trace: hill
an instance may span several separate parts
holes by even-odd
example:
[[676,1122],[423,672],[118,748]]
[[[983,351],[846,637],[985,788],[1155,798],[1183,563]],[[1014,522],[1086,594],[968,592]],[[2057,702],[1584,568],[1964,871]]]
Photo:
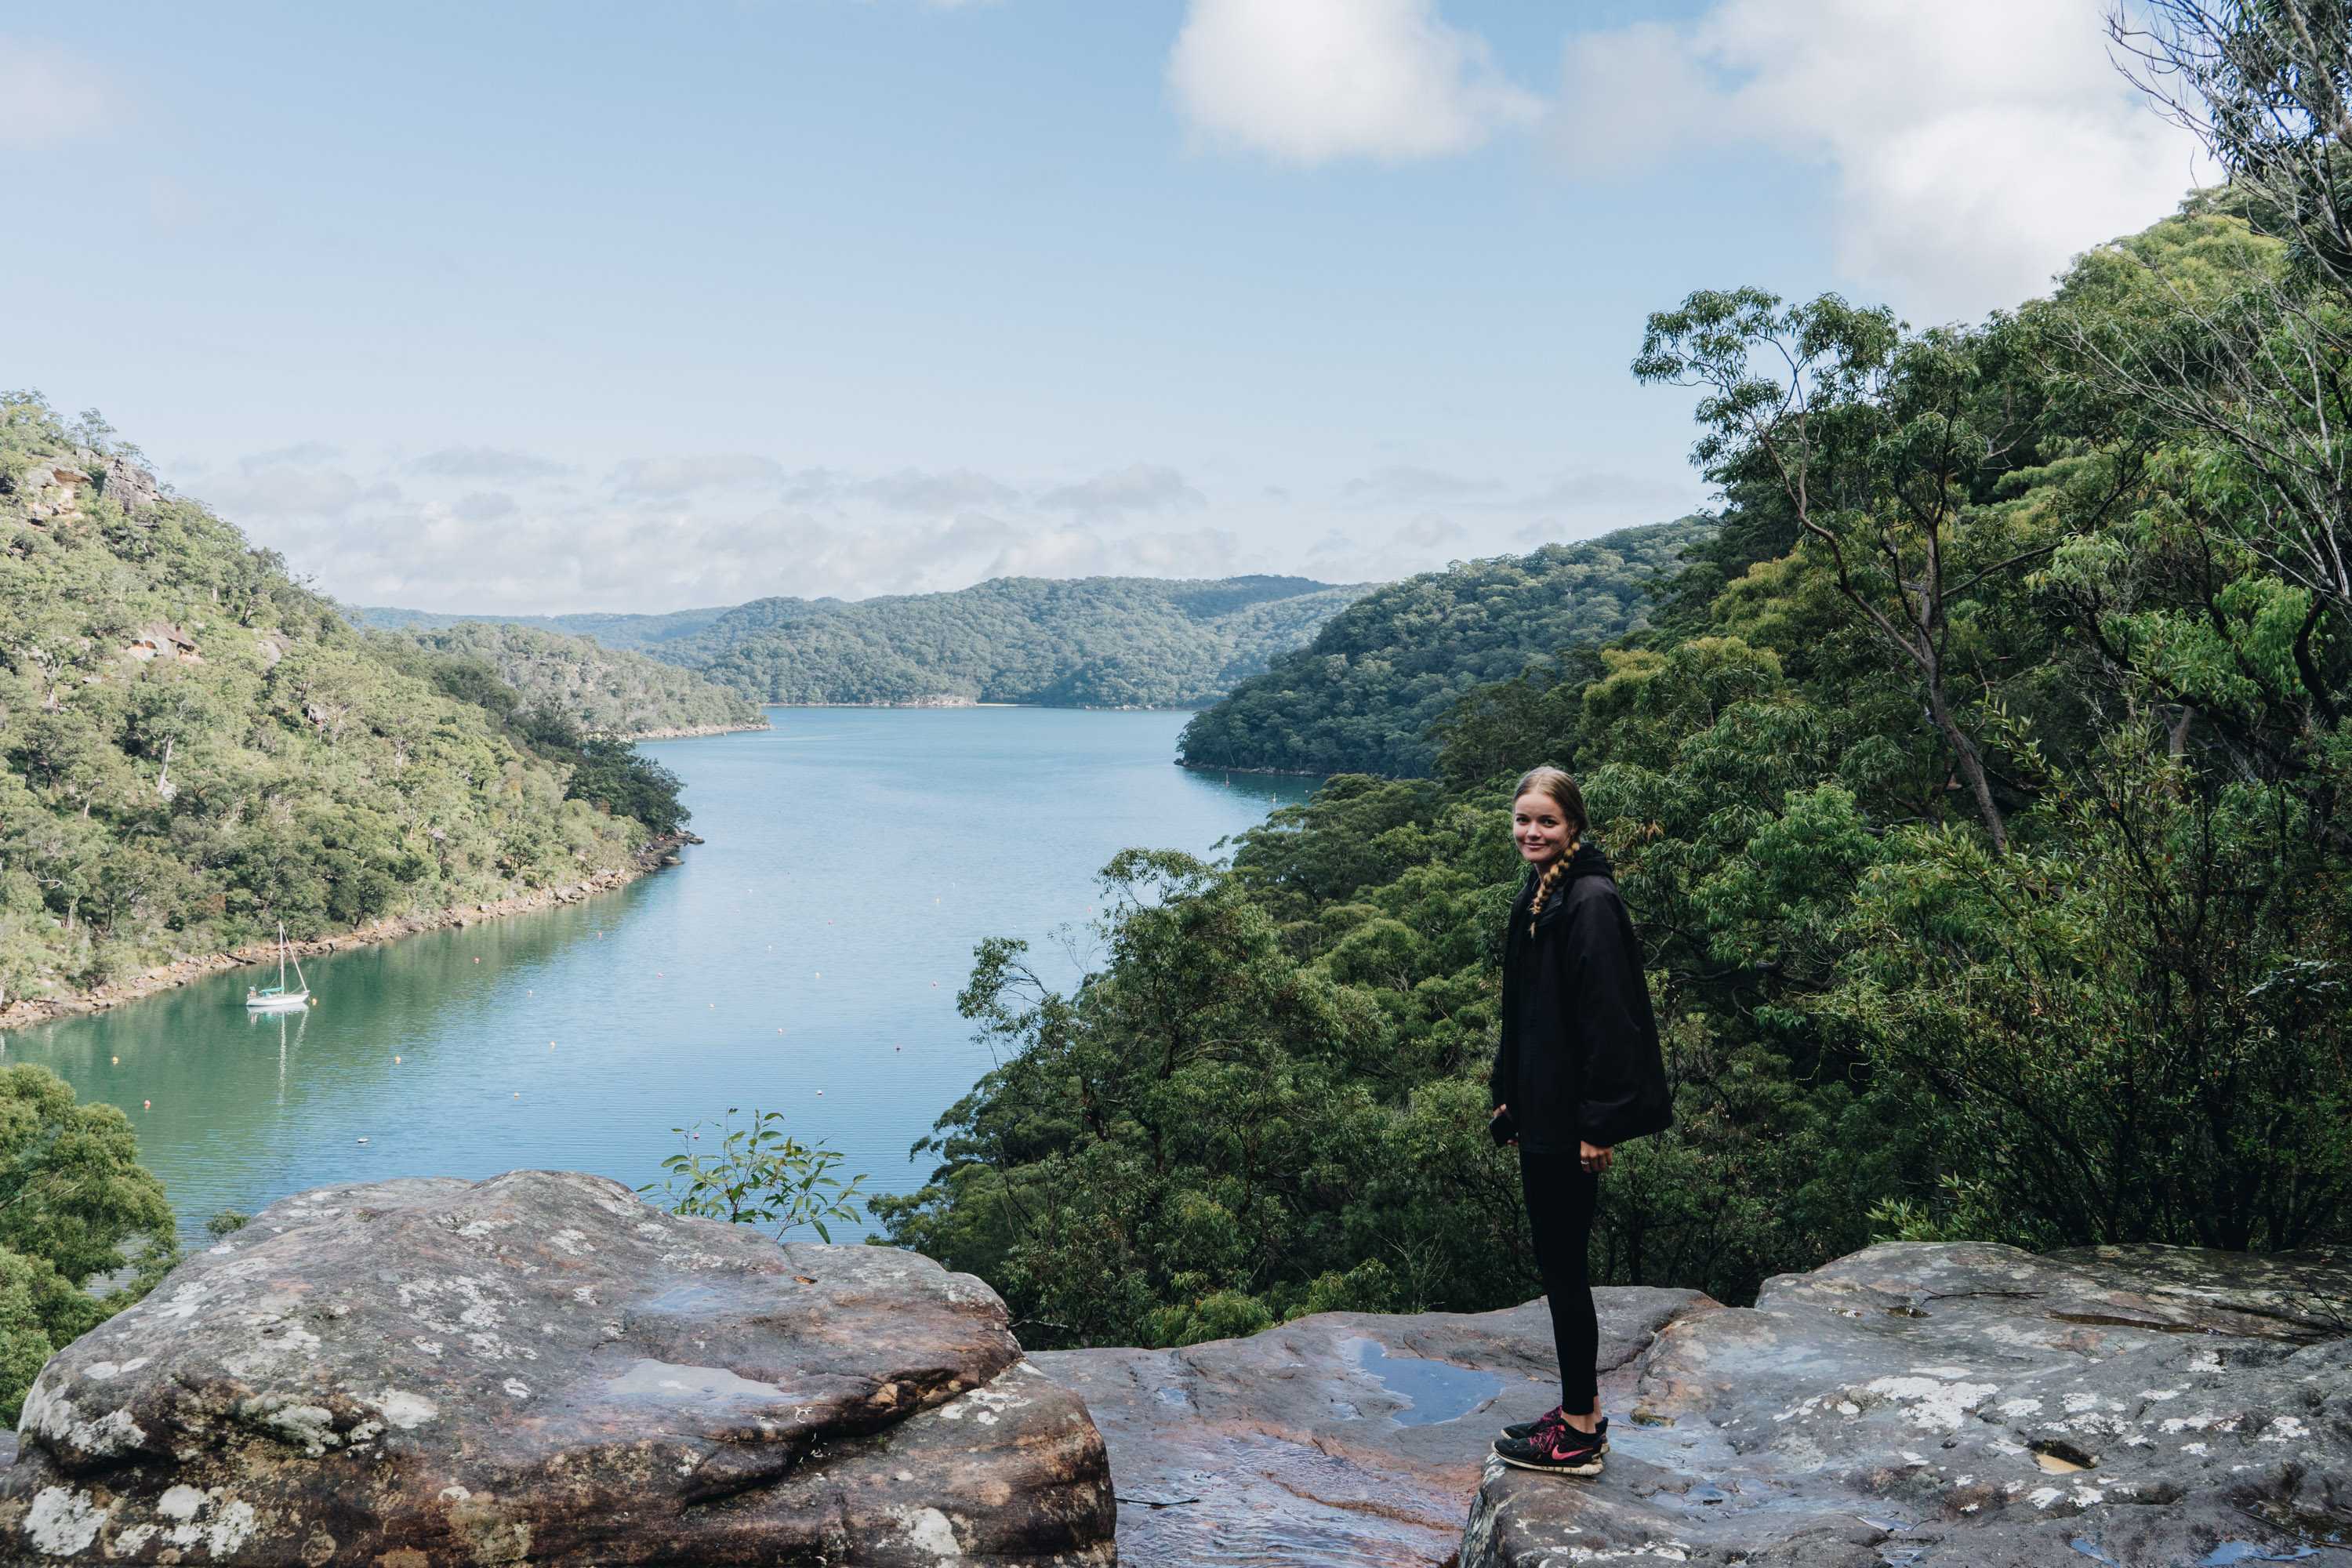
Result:
[[887,596],[860,601],[764,598],[732,609],[701,631],[655,650],[757,700],[794,703],[902,703],[945,699],[1081,707],[1180,707],[1209,700],[1306,639],[1315,627],[1365,590],[1295,577],[1249,576],[1218,580],[1000,578],[953,593]]
[[590,742],[478,668],[416,649],[396,659],[201,504],[167,495],[128,450],[89,427],[70,431],[32,394],[0,395],[0,1003],[70,994],[176,957],[229,950],[287,929],[306,938],[394,914],[511,895],[626,867],[653,834],[678,825],[675,782],[615,742]]
[[663,614],[573,613],[553,616],[508,616],[438,613],[403,608],[342,605],[343,613],[353,624],[370,629],[391,631],[442,631],[470,623],[527,626],[565,636],[592,637],[607,649],[646,652],[701,631],[727,612],[726,606],[683,610]]
[[1186,765],[1326,773],[1348,771],[1414,777],[1430,772],[1439,750],[1429,728],[1475,686],[1512,677],[1573,644],[1611,638],[1641,626],[1652,586],[1711,525],[1702,518],[1611,532],[1596,540],[1455,565],[1372,590],[1325,624],[1307,647],[1276,658],[1264,673],[1244,681],[1187,726],[1179,746]]
[[758,704],[692,672],[633,651],[606,648],[593,637],[567,635],[520,624],[467,621],[443,628],[414,627],[393,635],[445,656],[479,658],[529,703],[552,705],[585,731],[629,739],[766,727]]

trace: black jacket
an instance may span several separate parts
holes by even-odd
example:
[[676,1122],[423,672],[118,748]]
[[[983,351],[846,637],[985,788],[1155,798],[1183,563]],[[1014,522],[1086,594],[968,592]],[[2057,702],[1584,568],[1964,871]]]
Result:
[[1575,1153],[1580,1139],[1602,1147],[1664,1130],[1674,1121],[1657,1032],[1633,929],[1604,853],[1588,843],[1579,847],[1529,932],[1528,910],[1537,879],[1532,871],[1514,905],[1504,953],[1500,1044],[1490,1079],[1491,1104],[1508,1104],[1522,1146],[1538,1152]]

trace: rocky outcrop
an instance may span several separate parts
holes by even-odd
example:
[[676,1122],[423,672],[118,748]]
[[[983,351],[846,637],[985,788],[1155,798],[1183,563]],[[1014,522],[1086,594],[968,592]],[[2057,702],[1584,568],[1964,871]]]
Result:
[[1864,1568],[1890,1563],[1974,1568],[2241,1563],[2352,1541],[2352,1268],[2332,1257],[2263,1258],[2149,1247],[2081,1249],[2038,1256],[1999,1246],[1894,1244],[1868,1248],[1814,1271],[1769,1280],[1753,1309],[1700,1310],[1677,1318],[1635,1362],[1602,1477],[1580,1482],[1489,1466],[1464,1539],[1462,1568],[1526,1568],[1555,1562],[1643,1557],[1760,1568]]
[[[1033,1358],[1054,1380],[1084,1397],[1107,1443],[1120,1504],[1120,1562],[1137,1568],[1182,1568],[1213,1561],[1322,1568],[1404,1568],[1446,1563],[1459,1545],[1465,1505],[1479,1484],[1481,1459],[1501,1422],[1528,1418],[1559,1401],[1548,1312],[1536,1303],[1486,1314],[1321,1314],[1252,1336],[1174,1350],[1104,1349],[1036,1353]],[[1663,1323],[1708,1300],[1694,1292],[1626,1289],[1601,1293],[1601,1363],[1614,1366],[1633,1361]]]
[[911,1253],[857,1247],[776,1246],[751,1230],[667,1215],[601,1177],[524,1171],[477,1184],[440,1178],[319,1190],[282,1202],[173,1273],[152,1295],[53,1358],[26,1397],[19,1459],[0,1479],[0,1561],[436,1568],[442,1564],[1110,1564],[1114,1513],[1101,1443],[1081,1404],[1026,1362],[992,1291]]
[[2259,1258],[2160,1247],[2082,1249],[2039,1257],[2000,1246],[1884,1245],[1769,1284],[1753,1309],[1727,1309],[1692,1292],[1601,1289],[1602,1405],[1612,1419],[1605,1471],[1589,1481],[1510,1470],[1486,1458],[1498,1425],[1532,1416],[1558,1399],[1548,1318],[1537,1304],[1487,1315],[1316,1316],[1245,1339],[1161,1352],[1107,1350],[1039,1354],[1037,1363],[1087,1400],[1106,1438],[1122,1508],[1121,1562],[1145,1568],[1207,1562],[1524,1568],[1604,1562],[1741,1564],[1745,1567],[2147,1568],[2352,1556],[2352,1270],[2340,1257]]

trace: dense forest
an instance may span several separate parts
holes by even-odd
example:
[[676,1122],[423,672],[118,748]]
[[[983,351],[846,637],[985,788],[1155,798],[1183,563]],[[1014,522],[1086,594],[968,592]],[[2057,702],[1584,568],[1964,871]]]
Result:
[[406,632],[446,631],[470,622],[522,626],[569,637],[592,638],[607,650],[647,652],[702,631],[728,611],[722,606],[656,614],[583,612],[551,616],[448,614],[401,608],[344,605],[343,612],[353,624],[369,629]]
[[761,728],[766,721],[758,705],[738,692],[716,685],[689,671],[635,652],[605,648],[592,637],[569,635],[520,625],[476,621],[392,633],[430,651],[452,658],[476,658],[485,662],[530,705],[563,711],[583,731],[627,739],[685,731]]
[[1696,459],[1722,490],[1721,529],[1691,547],[1648,625],[1579,658],[1471,692],[1449,714],[1431,780],[1342,776],[1246,837],[1228,868],[1136,850],[1109,866],[1100,966],[1074,992],[1039,986],[1015,941],[985,943],[962,1003],[1003,1062],[939,1122],[926,1188],[872,1204],[892,1238],[986,1278],[1012,1301],[1026,1343],[1192,1342],[1314,1309],[1486,1309],[1533,1295],[1512,1157],[1485,1140],[1499,924],[1520,879],[1504,825],[1510,779],[1538,761],[1574,770],[1643,940],[1678,1111],[1673,1131],[1627,1145],[1601,1188],[1597,1276],[1750,1300],[1760,1280],[1889,1237],[2053,1246],[2141,1240],[2263,1251],[2352,1242],[2352,190],[2313,93],[2341,89],[2340,35],[2324,60],[2249,7],[2217,44],[2186,5],[2155,47],[2190,49],[2191,110],[2233,184],[2074,264],[2053,294],[1976,324],[1918,330],[1831,294],[1795,304],[1751,289],[1700,292],[1654,316],[1632,367],[1639,381],[1697,388]]
[[0,394],[0,1002],[76,992],[173,958],[236,947],[273,933],[278,921],[305,938],[393,913],[496,897],[621,866],[649,837],[683,822],[675,780],[611,738],[584,736],[563,711],[529,702],[478,657],[443,654],[354,631],[327,602],[292,582],[279,561],[196,503],[167,494],[93,415],[69,428],[32,394]]
[[1307,639],[1318,626],[1363,591],[1289,576],[1193,581],[1105,577],[1071,580],[1000,577],[955,593],[886,596],[854,602],[771,597],[738,606],[700,630],[650,650],[758,700],[788,703],[899,703],[948,700],[1087,707],[1182,707],[1210,700]]
[[1281,656],[1189,722],[1179,745],[1186,765],[1323,773],[1359,772],[1397,776],[1425,775],[1437,758],[1430,728],[1473,688],[1550,665],[1564,650],[1604,641],[1643,626],[1649,595],[1693,542],[1707,537],[1708,520],[1691,519],[1625,530],[1577,544],[1548,546],[1530,554],[1460,563],[1376,589],[1329,619],[1306,647]]
[[[951,593],[884,596],[865,600],[766,598],[724,610],[682,611],[665,616],[580,615],[508,618],[501,623],[580,635],[697,672],[751,703],[880,704],[978,701],[1105,708],[1186,707],[1213,700],[1315,636],[1317,628],[1365,591],[1297,577],[1247,576],[1215,580],[998,578]],[[446,632],[463,619],[406,610],[362,608],[352,613],[362,624],[415,636]]]

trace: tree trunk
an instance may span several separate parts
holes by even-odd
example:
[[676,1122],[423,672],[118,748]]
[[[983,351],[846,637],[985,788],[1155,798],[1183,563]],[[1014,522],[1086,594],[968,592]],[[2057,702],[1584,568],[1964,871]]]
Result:
[[1975,746],[1950,714],[1942,689],[1940,671],[1929,658],[1926,663],[1926,690],[1932,720],[1954,751],[1958,769],[1974,795],[1980,818],[1998,854],[2006,854],[2007,847],[2004,820],[1991,795],[1989,777]]

